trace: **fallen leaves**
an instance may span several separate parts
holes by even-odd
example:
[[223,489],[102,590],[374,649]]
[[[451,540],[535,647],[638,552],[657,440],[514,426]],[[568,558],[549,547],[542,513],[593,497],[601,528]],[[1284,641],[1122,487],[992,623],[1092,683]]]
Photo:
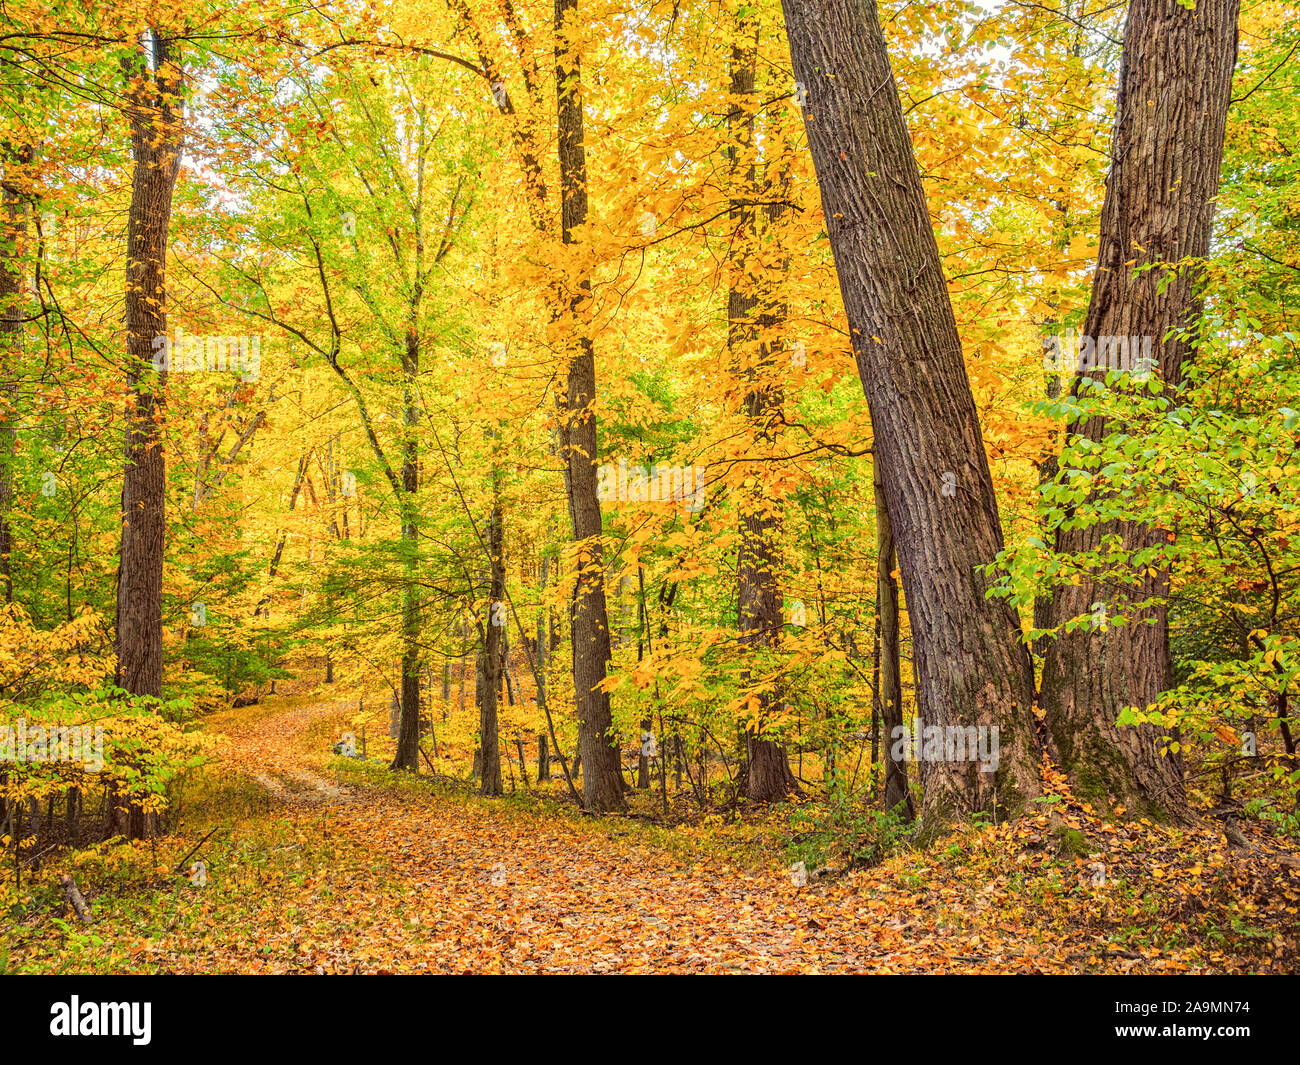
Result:
[[[1300,877],[1277,842],[1259,839],[1251,856],[1231,853],[1216,826],[1181,830],[1105,822],[1066,796],[1050,812],[997,827],[971,828],[946,852],[901,853],[875,868],[795,885],[778,854],[769,867],[737,868],[734,861],[684,855],[597,823],[447,793],[410,778],[335,784],[325,741],[343,712],[335,704],[231,716],[224,721],[223,774],[260,781],[260,801],[241,813],[224,845],[204,851],[212,879],[199,891],[160,874],[140,844],[140,875],[155,880],[148,900],[133,906],[99,895],[97,932],[109,941],[98,956],[117,971],[369,973],[502,973],[1175,972],[1279,971],[1295,963]],[[30,969],[49,967],[67,945],[49,933],[19,942],[13,957]],[[1057,854],[1058,829],[1075,831],[1100,850],[1086,858]],[[1105,865],[1105,886],[1092,886],[1090,866]]]

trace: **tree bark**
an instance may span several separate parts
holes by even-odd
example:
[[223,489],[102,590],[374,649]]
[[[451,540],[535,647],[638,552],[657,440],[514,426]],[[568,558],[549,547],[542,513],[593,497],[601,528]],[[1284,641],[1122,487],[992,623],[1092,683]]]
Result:
[[803,111],[853,346],[874,429],[874,452],[893,529],[912,629],[918,710],[925,726],[999,727],[998,770],[981,774],[978,762],[920,762],[924,817],[942,820],[950,811],[986,808],[993,801],[1014,810],[1039,790],[1039,777],[1032,722],[1033,675],[1017,615],[1006,603],[985,599],[986,582],[978,568],[991,562],[1003,546],[1003,536],[978,420],[925,197],[873,0],[782,0],[796,80],[806,91]]
[[884,809],[890,811],[904,804],[904,812],[909,819],[915,815],[908,786],[905,760],[893,758],[896,730],[904,727],[900,662],[900,626],[898,586],[893,574],[897,560],[892,529],[880,479],[875,475],[875,515],[877,531],[877,592],[876,599],[879,642],[878,699],[884,736],[885,768]]
[[12,531],[9,518],[14,498],[14,462],[16,457],[18,434],[17,404],[23,329],[23,254],[27,231],[28,194],[25,188],[26,168],[31,161],[30,145],[16,145],[6,142],[3,146],[3,181],[0,185],[0,283],[0,579],[6,604],[13,602],[14,592],[11,561]]
[[[729,176],[732,192],[728,210],[732,229],[728,317],[728,347],[737,372],[745,383],[744,408],[754,446],[771,444],[781,419],[783,394],[775,379],[776,346],[758,335],[770,335],[785,317],[767,279],[758,275],[759,216],[754,201],[758,198],[754,106],[757,24],[742,16],[730,53],[730,103],[727,119]],[[738,629],[742,660],[740,683],[743,691],[754,683],[748,658],[756,651],[769,650],[779,645],[783,624],[783,599],[776,574],[780,563],[781,512],[778,505],[759,487],[740,493],[740,542],[737,561]],[[799,790],[784,746],[763,732],[764,721],[782,704],[782,692],[764,684],[749,697],[757,705],[744,726],[746,761],[742,782],[743,794],[757,802],[778,801]],[[780,217],[777,210],[766,217],[769,223]]]
[[[1173,0],[1132,0],[1126,25],[1109,174],[1102,212],[1099,259],[1083,335],[1092,337],[1152,337],[1154,370],[1169,385],[1179,384],[1194,347],[1185,339],[1165,336],[1192,326],[1201,312],[1200,275],[1194,268],[1173,272],[1161,266],[1208,254],[1237,46],[1238,0],[1200,0],[1192,11]],[[1156,726],[1118,727],[1115,719],[1128,705],[1144,709],[1172,685],[1166,600],[1171,575],[1142,568],[1139,584],[1119,589],[1086,578],[1055,593],[1051,618],[1055,627],[1107,603],[1107,614],[1129,616],[1128,624],[1061,632],[1046,648],[1041,697],[1057,752],[1078,793],[1095,801],[1119,799],[1135,812],[1182,817],[1186,806],[1181,757],[1160,754],[1167,737]],[[1119,532],[1126,552],[1164,542],[1167,532],[1134,523],[1110,523],[1057,531],[1056,551],[1066,554],[1091,551],[1107,536]],[[1119,428],[1098,415],[1069,431],[1094,442]],[[1071,391],[1078,395],[1088,379],[1105,377],[1105,367],[1079,367]],[[1155,598],[1157,604],[1134,610],[1128,605]]]
[[[649,763],[650,759],[646,751],[646,744],[643,738],[639,751],[636,789],[643,790],[650,788]],[[648,716],[641,720],[640,725],[642,736],[648,735],[653,723]]]
[[179,169],[183,129],[179,57],[174,42],[151,32],[152,56],[142,48],[134,64],[124,64],[130,86],[126,95],[134,163],[128,223],[125,308],[126,320],[126,366],[128,391],[116,615],[117,685],[134,695],[162,696],[162,640],[161,597],[165,536],[165,467],[162,437],[165,409],[166,372],[153,369],[156,338],[167,338],[165,268],[172,200]]
[[[183,133],[180,60],[176,42],[150,31],[149,40],[122,69],[129,83],[124,102],[129,120],[133,159],[132,194],[128,215],[125,299],[127,397],[119,561],[116,584],[115,648],[117,653],[116,686],[136,696],[162,697],[162,577],[164,564],[166,471],[162,436],[165,419],[166,370],[154,369],[154,353],[167,350],[165,266],[173,195],[179,170]],[[114,794],[111,824],[131,838],[144,838],[153,821],[136,802],[119,809],[120,797]]]
[[480,772],[480,794],[488,796],[501,795],[503,791],[498,727],[498,709],[502,667],[502,648],[504,632],[504,616],[502,612],[504,597],[503,526],[500,504],[495,501],[488,525],[487,539],[490,556],[488,620],[482,631],[482,642],[476,669],[476,697],[480,718],[480,742],[482,754]]
[[419,418],[418,386],[420,343],[415,321],[421,297],[419,272],[417,267],[415,292],[412,298],[411,321],[406,332],[402,361],[404,426],[405,430],[402,449],[401,493],[399,499],[402,515],[402,536],[404,549],[402,603],[402,663],[400,722],[398,743],[391,769],[419,772],[419,670],[420,603],[418,566],[419,556],[418,502],[419,456],[415,428]]
[[[577,551],[575,584],[571,609],[574,683],[583,774],[583,803],[589,810],[602,811],[625,809],[624,788],[608,693],[603,687],[611,655],[602,542],[602,523],[597,488],[596,378],[593,341],[583,319],[591,288],[589,277],[566,283],[564,317],[577,341],[568,361],[567,402],[563,435],[568,503]],[[588,206],[587,181],[583,129],[581,59],[570,47],[566,25],[576,17],[577,0],[555,0],[555,47],[562,243],[575,244],[575,230],[586,222]]]

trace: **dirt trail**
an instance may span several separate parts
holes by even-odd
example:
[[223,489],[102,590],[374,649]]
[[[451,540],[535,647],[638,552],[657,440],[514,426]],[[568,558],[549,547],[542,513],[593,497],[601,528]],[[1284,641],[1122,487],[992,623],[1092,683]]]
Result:
[[[1033,954],[1023,942],[990,942],[987,928],[972,949],[970,932],[941,934],[936,926],[945,901],[882,879],[857,875],[797,888],[782,867],[755,873],[685,861],[665,850],[632,844],[588,826],[501,813],[479,802],[337,786],[323,774],[329,758],[325,742],[310,743],[309,731],[340,711],[338,704],[321,704],[230,723],[228,760],[265,786],[274,799],[310,818],[328,814],[328,827],[386,863],[400,896],[388,936],[393,971],[669,972],[948,971],[990,968],[1029,971],[1064,970],[1061,964]],[[363,868],[318,870],[321,880],[356,891],[367,875]],[[965,904],[978,913],[982,899],[967,899]]]

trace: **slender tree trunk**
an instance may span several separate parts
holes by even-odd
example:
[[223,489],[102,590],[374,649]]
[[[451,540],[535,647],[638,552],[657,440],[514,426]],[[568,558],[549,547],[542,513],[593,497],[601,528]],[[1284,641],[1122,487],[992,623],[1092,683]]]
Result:
[[999,763],[990,780],[975,761],[921,761],[924,817],[941,820],[949,811],[987,807],[989,798],[1014,809],[1038,791],[1039,779],[1032,718],[1033,675],[1017,615],[1005,602],[987,600],[981,567],[993,561],[1004,542],[976,411],[924,193],[873,0],[782,0],[796,81],[806,92],[803,111],[853,346],[873,425],[873,448],[893,529],[912,630],[919,715],[926,726],[999,727]]
[[[420,344],[413,316],[407,330],[402,357],[404,421],[401,506],[404,555],[404,575],[402,597],[402,664],[400,725],[397,749],[390,769],[419,772],[419,647],[420,625],[418,499],[419,454],[415,430],[419,418],[418,387]],[[413,306],[419,306],[418,282]]]
[[[587,808],[598,811],[625,809],[624,788],[608,693],[602,687],[611,656],[602,543],[602,523],[597,488],[596,374],[593,343],[585,319],[592,285],[585,275],[575,283],[569,279],[562,297],[567,303],[564,316],[577,338],[567,371],[567,408],[563,436],[569,509],[577,551],[575,584],[571,608],[574,682],[583,773],[583,801]],[[554,0],[559,169],[562,201],[562,239],[565,246],[575,244],[574,231],[585,223],[588,209],[580,58],[569,46],[566,22],[576,19],[577,0]]]
[[[540,606],[536,626],[536,699],[538,710],[545,715],[546,707],[546,672],[549,653],[549,644],[548,633],[550,625],[550,609]],[[539,595],[545,596],[549,573],[549,556],[543,555],[540,562]]]
[[[254,611],[254,618],[267,612],[274,597],[274,592],[270,584],[277,575],[287,543],[288,531],[283,529],[279,532],[268,570],[268,591],[259,601]],[[311,454],[310,450],[300,457],[291,490],[288,511],[292,514],[304,483]]]
[[459,665],[458,680],[459,691],[458,696],[458,709],[463,716],[466,706],[466,652],[462,652]]
[[[1111,165],[1102,212],[1099,259],[1083,335],[1092,337],[1152,338],[1154,370],[1166,384],[1178,385],[1194,347],[1185,339],[1166,336],[1192,326],[1201,312],[1200,276],[1194,268],[1173,272],[1161,266],[1208,254],[1237,46],[1238,0],[1199,0],[1193,10],[1173,0],[1132,0],[1125,32]],[[1096,801],[1122,799],[1132,811],[1183,817],[1186,803],[1179,755],[1160,755],[1167,736],[1154,726],[1120,728],[1115,719],[1128,705],[1144,709],[1172,684],[1166,600],[1170,573],[1142,568],[1138,584],[1118,589],[1087,578],[1056,592],[1051,623],[1057,627],[1104,604],[1108,615],[1127,615],[1128,624],[1061,632],[1046,648],[1041,697],[1057,752],[1078,793]],[[1107,536],[1119,533],[1125,550],[1134,551],[1165,541],[1166,531],[1131,523],[1111,523],[1059,530],[1055,548],[1062,554],[1092,551]],[[1100,416],[1070,427],[1074,435],[1096,441],[1119,428]],[[1077,396],[1088,378],[1105,377],[1105,367],[1080,367],[1071,389]],[[1157,604],[1134,610],[1130,605],[1151,599]]]
[[0,275],[0,582],[3,586],[4,603],[13,603],[14,593],[11,561],[12,531],[9,518],[14,500],[14,465],[17,447],[17,404],[24,315],[22,259],[27,230],[27,194],[24,187],[27,167],[31,160],[31,148],[26,145],[13,145],[6,142],[3,146],[3,181],[0,187]]
[[483,627],[482,646],[476,670],[476,694],[480,717],[481,766],[480,771],[480,794],[490,796],[503,794],[498,724],[499,695],[502,672],[502,651],[504,631],[504,594],[503,529],[502,514],[499,502],[495,502],[488,525],[487,538],[490,556],[488,623]]
[[[638,767],[636,787],[641,790],[648,789],[650,785],[649,764],[649,756],[646,749],[647,745],[645,739],[643,738],[638,756]],[[642,736],[648,736],[652,725],[651,719],[647,717],[641,720],[640,725]]]
[[885,740],[885,772],[884,809],[893,811],[901,802],[909,819],[915,814],[908,786],[905,760],[894,758],[896,730],[904,727],[900,662],[900,626],[898,586],[893,574],[896,558],[893,534],[880,479],[875,477],[875,515],[877,531],[877,612],[879,639],[878,701]]

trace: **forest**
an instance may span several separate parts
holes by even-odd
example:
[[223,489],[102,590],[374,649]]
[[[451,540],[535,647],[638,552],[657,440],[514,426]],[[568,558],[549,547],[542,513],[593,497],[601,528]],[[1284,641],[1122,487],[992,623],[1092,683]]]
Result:
[[1300,8],[1282,0],[314,0],[2,0],[0,26],[0,974],[729,973],[1279,974],[1300,970],[1300,764],[1289,697],[1300,657]]

